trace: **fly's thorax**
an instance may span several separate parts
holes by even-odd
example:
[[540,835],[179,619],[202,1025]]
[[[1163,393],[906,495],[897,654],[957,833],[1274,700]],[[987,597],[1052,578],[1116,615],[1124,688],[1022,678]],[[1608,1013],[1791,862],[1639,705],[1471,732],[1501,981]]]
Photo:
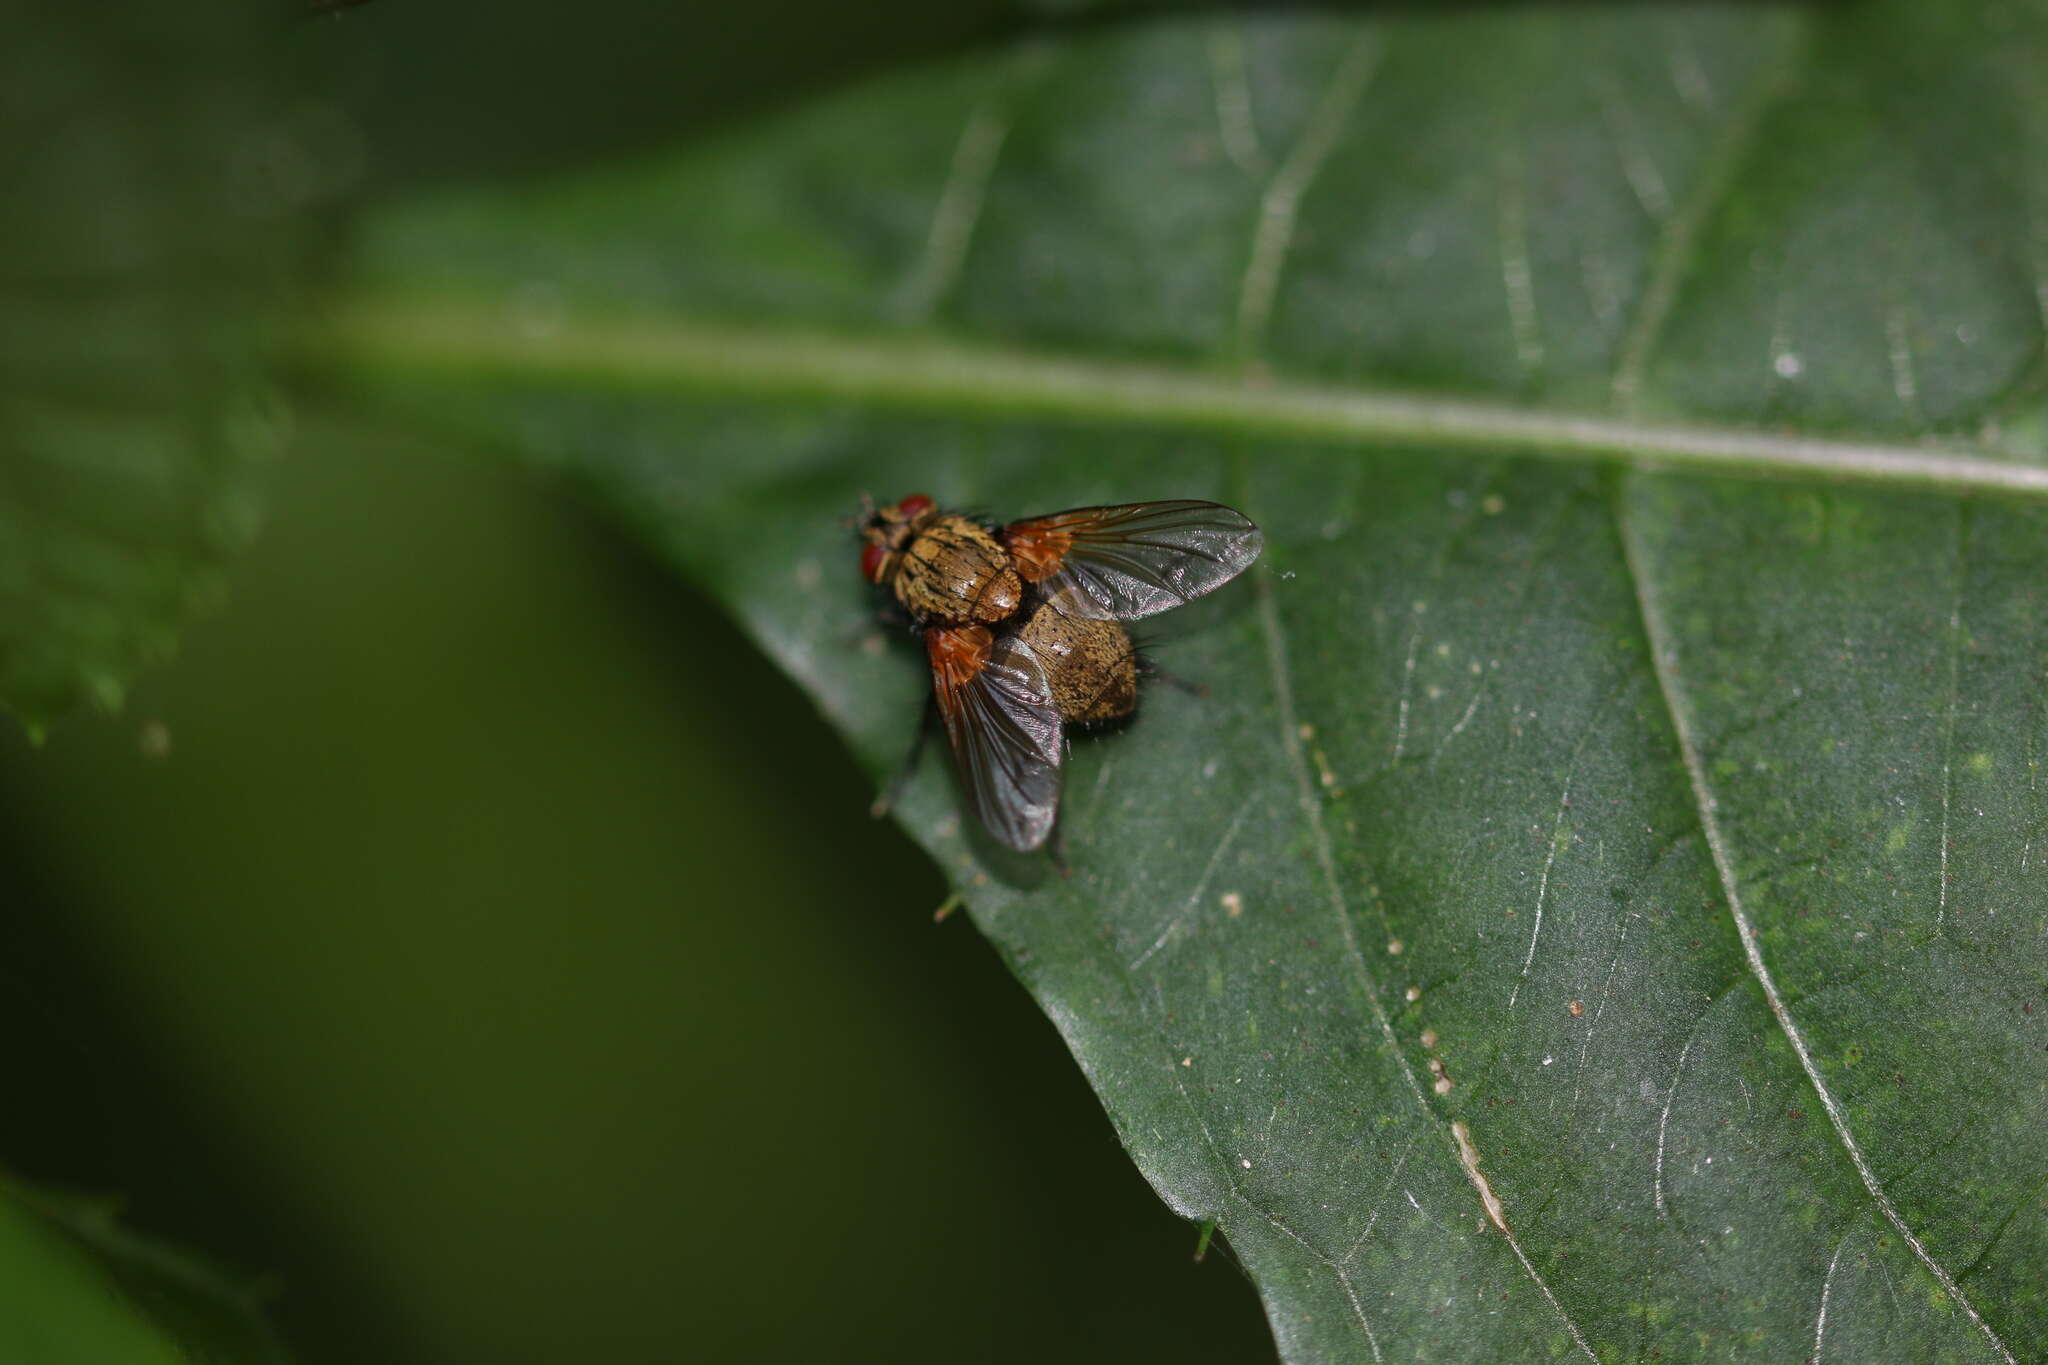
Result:
[[1081,723],[1113,720],[1131,714],[1136,702],[1136,655],[1130,636],[1121,622],[1069,615],[1044,602],[1033,609],[1017,634],[1042,660],[1049,686],[1063,721]]
[[907,611],[920,620],[997,623],[1013,615],[1021,604],[1024,587],[1005,549],[986,528],[971,519],[957,514],[939,514],[918,526],[904,547],[889,584]]

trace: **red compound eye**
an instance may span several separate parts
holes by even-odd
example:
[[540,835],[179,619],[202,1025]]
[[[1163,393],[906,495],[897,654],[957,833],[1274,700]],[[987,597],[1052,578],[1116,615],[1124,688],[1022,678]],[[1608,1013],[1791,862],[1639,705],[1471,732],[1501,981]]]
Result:
[[861,556],[861,569],[863,576],[871,582],[879,582],[886,557],[886,553],[880,545],[869,542],[863,549]]
[[916,518],[933,506],[933,500],[926,495],[916,494],[905,498],[898,505],[897,510],[900,516],[906,519]]

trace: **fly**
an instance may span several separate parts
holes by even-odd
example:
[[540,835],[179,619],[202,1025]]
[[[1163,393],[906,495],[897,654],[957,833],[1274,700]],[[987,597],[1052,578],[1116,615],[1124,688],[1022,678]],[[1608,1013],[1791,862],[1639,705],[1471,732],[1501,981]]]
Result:
[[996,839],[1019,852],[1043,846],[1057,817],[1065,725],[1106,722],[1130,715],[1136,704],[1138,659],[1124,622],[1156,615],[1220,587],[1255,561],[1264,544],[1258,527],[1239,512],[1216,503],[1186,500],[1081,508],[997,526],[938,508],[930,497],[915,495],[869,512],[861,523],[863,575],[887,590],[923,636],[933,677],[933,696],[968,805]]

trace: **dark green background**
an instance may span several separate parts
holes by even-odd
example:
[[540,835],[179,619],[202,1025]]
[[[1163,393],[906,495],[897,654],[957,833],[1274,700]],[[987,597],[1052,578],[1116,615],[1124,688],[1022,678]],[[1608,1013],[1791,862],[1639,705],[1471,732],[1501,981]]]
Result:
[[[290,460],[271,471],[271,516],[225,611],[189,633],[180,660],[142,680],[119,717],[74,716],[38,751],[11,728],[0,741],[0,1009],[14,1078],[0,1162],[28,1179],[125,1195],[130,1223],[275,1279],[275,1315],[303,1360],[387,1362],[839,1358],[1255,1359],[1270,1350],[1253,1296],[1224,1256],[1191,1265],[1193,1234],[1144,1188],[1050,1028],[969,926],[928,922],[944,890],[924,854],[865,814],[868,786],[809,706],[720,616],[567,497],[458,450],[429,449],[302,394]],[[363,202],[439,180],[501,178],[602,159],[764,110],[872,65],[987,37],[1012,20],[999,6],[891,6],[883,16],[792,0],[730,12],[660,4],[429,6],[384,0],[336,18],[282,26],[278,42]]]

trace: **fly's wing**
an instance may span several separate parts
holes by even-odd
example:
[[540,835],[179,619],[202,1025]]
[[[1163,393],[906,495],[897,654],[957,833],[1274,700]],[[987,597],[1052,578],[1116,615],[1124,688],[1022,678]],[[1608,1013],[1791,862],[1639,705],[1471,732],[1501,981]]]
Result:
[[945,663],[947,629],[927,632],[937,700],[967,803],[994,837],[1013,849],[1028,852],[1044,844],[1057,814],[1062,756],[1062,723],[1040,659],[1030,646],[1013,636],[995,640],[983,665],[969,677]]
[[1040,585],[1048,601],[1068,614],[1101,619],[1138,619],[1180,606],[1228,582],[1258,558],[1264,542],[1259,527],[1235,510],[1213,502],[1182,500],[1075,509],[1010,524],[1002,535],[1024,577]]

